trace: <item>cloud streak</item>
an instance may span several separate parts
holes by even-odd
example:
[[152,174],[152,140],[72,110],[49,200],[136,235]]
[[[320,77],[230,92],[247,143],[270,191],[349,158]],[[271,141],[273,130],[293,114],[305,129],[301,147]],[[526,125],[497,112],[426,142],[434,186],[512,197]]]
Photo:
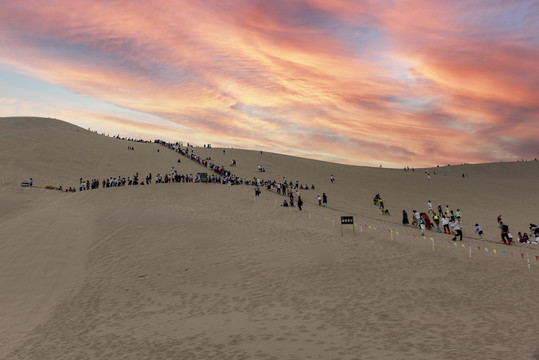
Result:
[[[536,157],[538,149],[534,136],[538,133],[539,55],[539,5],[534,1],[505,2],[457,1],[446,3],[423,1],[281,1],[192,2],[162,1],[154,4],[124,1],[31,1],[6,3],[0,15],[0,63],[36,80],[50,83],[115,107],[101,112],[65,105],[71,111],[87,114],[85,124],[94,116],[96,125],[128,132],[153,134],[162,129],[167,138],[284,152],[363,165],[416,166],[466,162],[482,162]],[[114,108],[139,115],[132,119]],[[18,83],[0,83],[2,87],[18,87]],[[36,102],[20,97],[17,102]]]

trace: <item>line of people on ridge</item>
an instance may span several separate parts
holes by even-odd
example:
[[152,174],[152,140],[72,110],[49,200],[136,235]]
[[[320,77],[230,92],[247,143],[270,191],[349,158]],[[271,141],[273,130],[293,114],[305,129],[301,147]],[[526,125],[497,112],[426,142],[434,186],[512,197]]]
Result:
[[[236,176],[222,167],[209,162],[210,158],[203,159],[199,156],[193,154],[193,149],[189,153],[189,148],[181,149],[182,143],[167,143],[163,141],[157,140],[155,142],[174,151],[178,152],[205,167],[209,167],[214,173],[209,177],[208,182],[234,185],[256,185],[255,193],[258,197],[260,194],[259,186],[264,186],[271,191],[276,188],[278,194],[290,197],[290,203],[287,203],[288,206],[294,206],[294,191],[298,199],[297,203],[300,210],[303,203],[299,194],[299,190],[315,190],[314,183],[310,186],[301,184],[296,179],[295,184],[283,177],[283,182],[279,183],[274,180],[263,180],[253,177],[253,180],[243,179]],[[136,185],[148,185],[152,183],[153,178],[152,173],[148,174],[143,182],[139,180],[139,175],[138,171],[135,175],[127,177],[118,176],[116,177],[110,177],[101,181],[97,179],[87,180],[79,179],[79,191],[98,189],[102,183],[102,188],[106,188]],[[200,173],[195,177],[191,174],[180,175],[173,166],[171,172],[163,175],[158,173],[155,178],[155,183],[183,183],[196,182],[200,181]],[[319,206],[327,207],[327,195],[323,193],[322,198],[318,194],[317,199]],[[76,192],[78,189],[70,187],[66,192]],[[332,174],[329,180],[333,183],[335,180]],[[232,160],[233,167],[236,164],[236,160]],[[64,191],[61,185],[58,190]],[[179,158],[177,162],[182,162]]]
[[[97,189],[102,185],[102,188],[119,187],[119,186],[144,185],[144,182],[139,181],[139,174],[138,171],[135,175],[126,177],[119,176],[117,177],[110,177],[101,181],[99,179],[85,180],[80,176],[79,183],[79,191],[83,191]],[[148,176],[151,182],[151,172],[146,178],[146,184],[148,184]],[[76,189],[69,188],[72,190],[66,189],[66,191],[76,192]]]
[[[299,179],[294,182],[288,180],[284,176],[282,182],[278,182],[274,180],[268,180],[260,179],[255,177],[251,180],[238,177],[222,167],[209,162],[211,158],[204,159],[194,154],[192,148],[189,152],[189,143],[187,148],[182,148],[180,143],[168,143],[161,141],[155,141],[161,145],[179,153],[198,163],[202,166],[206,167],[213,171],[219,177],[212,177],[212,182],[234,185],[255,185],[255,196],[260,196],[261,192],[260,187],[264,186],[267,190],[272,191],[275,189],[277,194],[281,194],[290,198],[290,202],[286,202],[288,206],[294,206],[294,191],[298,199],[297,204],[300,209],[300,203],[304,204],[299,195],[299,190],[315,190],[315,185],[300,184]],[[320,206],[327,207],[327,196],[324,192],[321,198],[318,194],[317,199]],[[332,183],[336,180],[332,174],[329,181]],[[265,170],[259,163],[256,168]],[[236,166],[236,161],[232,160],[231,166]]]
[[[221,175],[217,178],[212,178],[212,182],[216,181],[220,183],[234,185],[255,185],[255,196],[261,195],[260,188],[263,185],[267,190],[272,191],[276,189],[277,194],[281,194],[285,196],[293,197],[294,191],[305,190],[314,190],[315,188],[313,183],[311,186],[300,184],[298,180],[294,181],[288,181],[284,176],[282,182],[278,182],[274,180],[268,180],[260,179],[255,177],[251,180],[238,177],[222,167],[209,162],[210,158],[203,159],[193,153],[193,147],[189,152],[189,143],[187,148],[182,148],[182,143],[169,143],[158,140],[154,141],[159,144],[183,155],[205,167],[209,168],[216,174]],[[327,206],[327,196],[324,192],[321,200],[319,194],[317,197],[320,206]],[[261,172],[265,172],[265,170],[259,163],[256,168]],[[332,183],[336,180],[332,174],[329,181]],[[237,162],[233,159],[230,166],[235,166]],[[223,149],[223,154],[227,153]],[[291,199],[293,205],[293,199]]]

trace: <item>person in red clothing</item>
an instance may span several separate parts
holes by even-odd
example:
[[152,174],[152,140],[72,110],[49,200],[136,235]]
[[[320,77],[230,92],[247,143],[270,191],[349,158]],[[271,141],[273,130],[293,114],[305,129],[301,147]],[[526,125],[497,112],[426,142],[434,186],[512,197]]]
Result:
[[430,230],[432,226],[432,223],[428,215],[428,213],[425,213],[424,216],[425,223],[426,229]]

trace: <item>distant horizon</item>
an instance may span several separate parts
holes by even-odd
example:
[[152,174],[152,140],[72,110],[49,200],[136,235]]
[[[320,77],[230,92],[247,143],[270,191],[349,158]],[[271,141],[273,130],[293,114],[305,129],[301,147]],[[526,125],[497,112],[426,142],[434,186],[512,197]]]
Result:
[[[157,140],[159,140],[171,143],[182,143],[186,148],[188,144],[196,147],[203,148],[208,145],[211,145],[211,148],[220,149],[231,149],[247,151],[260,152],[260,151],[274,153],[280,155],[289,156],[318,161],[343,165],[379,168],[380,164],[378,166],[372,165],[353,164],[348,162],[340,161],[332,161],[324,159],[319,159],[299,154],[289,154],[268,150],[262,150],[254,148],[246,148],[234,146],[223,146],[219,145],[215,146],[211,143],[204,143],[202,144],[194,143],[188,140],[176,139],[167,139],[159,136],[152,139],[148,139],[137,137],[124,136],[120,133],[107,133],[97,130],[99,129],[85,128],[67,120],[50,117],[28,116],[6,116],[1,118],[25,118],[48,119],[64,122],[94,133],[111,138],[115,138],[119,137],[120,140],[137,142],[138,141],[142,141],[148,143],[153,143]],[[537,161],[537,157],[532,159],[527,159],[507,160],[501,159],[497,161],[470,163],[466,162],[430,165],[426,166],[405,166],[398,167],[386,166],[382,163],[382,168],[388,169],[401,170],[408,167],[410,171],[417,169],[432,169],[441,168],[449,166],[480,165],[499,163],[526,162]]]
[[0,14],[0,116],[35,116],[65,119],[84,128],[94,128],[107,133],[121,133],[133,138],[162,136],[168,139],[190,137],[194,143],[213,143],[225,147],[256,148],[320,160],[366,166],[425,167],[431,164],[496,162],[502,159],[533,159],[539,156],[539,70],[539,4],[533,0],[487,3],[480,1],[457,0],[447,3],[417,0],[403,2],[338,0],[329,3],[318,0],[256,2],[241,0],[227,3],[211,0],[204,2],[141,3],[120,0],[83,2],[31,0],[5,3]]

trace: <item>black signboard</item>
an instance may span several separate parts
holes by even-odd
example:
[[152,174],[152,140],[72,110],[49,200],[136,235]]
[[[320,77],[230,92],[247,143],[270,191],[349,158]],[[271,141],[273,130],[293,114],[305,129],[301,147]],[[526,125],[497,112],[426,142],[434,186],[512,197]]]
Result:
[[354,221],[353,216],[341,216],[341,224],[354,224]]
[[354,219],[353,216],[341,216],[341,234],[343,237],[343,230],[342,226],[345,225],[352,225],[354,233],[355,233],[354,223]]

